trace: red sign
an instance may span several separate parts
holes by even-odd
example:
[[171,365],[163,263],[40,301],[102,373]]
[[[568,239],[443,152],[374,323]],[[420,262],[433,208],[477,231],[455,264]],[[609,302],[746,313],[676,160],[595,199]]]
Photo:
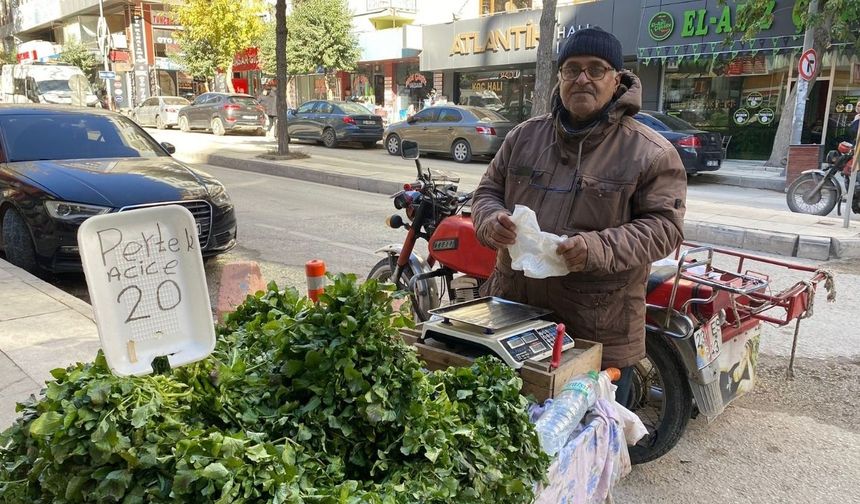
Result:
[[37,52],[34,50],[30,51],[26,51],[22,53],[18,53],[16,56],[18,63],[24,63],[37,60]]
[[238,52],[234,57],[233,66],[233,71],[239,72],[244,71],[252,71],[259,70],[258,53],[257,48],[251,47]]
[[798,74],[803,80],[811,81],[817,70],[818,62],[816,53],[813,49],[809,49],[800,56],[798,67]]

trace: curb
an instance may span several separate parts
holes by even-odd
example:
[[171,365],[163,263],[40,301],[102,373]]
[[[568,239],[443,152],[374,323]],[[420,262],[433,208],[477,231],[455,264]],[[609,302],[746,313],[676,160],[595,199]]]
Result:
[[697,178],[710,183],[748,188],[776,191],[781,193],[785,192],[786,183],[784,179],[778,178],[750,176],[731,174],[722,174],[712,172],[708,173],[700,173]]
[[[698,221],[685,221],[685,240],[784,256],[823,261],[834,259],[860,258],[860,239],[845,239],[776,232]],[[185,162],[210,164],[227,168],[289,178],[369,192],[389,195],[402,190],[402,184],[350,175],[336,174],[293,165],[277,164],[269,161],[245,159],[211,154],[194,154],[180,159]],[[720,178],[727,181],[718,183],[751,187],[748,183],[759,184],[757,188],[784,192],[784,181],[734,175],[724,176],[703,173],[700,177]]]

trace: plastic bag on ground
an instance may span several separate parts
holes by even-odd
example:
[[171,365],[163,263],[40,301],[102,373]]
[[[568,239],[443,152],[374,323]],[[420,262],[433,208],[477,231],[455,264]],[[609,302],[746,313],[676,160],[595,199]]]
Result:
[[516,226],[517,241],[508,249],[512,259],[512,269],[524,272],[525,276],[530,278],[541,279],[554,276],[566,276],[569,271],[562,256],[556,253],[556,247],[568,237],[541,231],[534,211],[525,206],[516,205],[511,218]]

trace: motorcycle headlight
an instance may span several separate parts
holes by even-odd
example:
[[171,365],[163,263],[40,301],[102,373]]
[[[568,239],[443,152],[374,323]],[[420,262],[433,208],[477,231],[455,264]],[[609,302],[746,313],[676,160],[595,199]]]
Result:
[[103,214],[112,210],[108,207],[70,202],[52,200],[45,202],[45,206],[48,213],[52,218],[63,221],[74,222],[81,222],[92,216]]
[[206,187],[212,201],[212,203],[220,207],[223,206],[227,206],[231,204],[231,199],[224,186],[218,183],[208,183]]

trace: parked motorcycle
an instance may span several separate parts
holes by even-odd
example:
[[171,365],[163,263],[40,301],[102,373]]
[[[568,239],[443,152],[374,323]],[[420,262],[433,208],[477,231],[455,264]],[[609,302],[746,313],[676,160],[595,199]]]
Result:
[[[829,151],[825,158],[827,166],[825,169],[813,169],[804,171],[789,187],[786,195],[788,207],[794,212],[825,216],[829,214],[839,204],[838,212],[840,216],[842,211],[841,206],[847,195],[849,188],[850,176],[853,164],[854,146],[849,142],[841,142],[835,150]],[[860,213],[860,191],[856,191],[851,200],[851,210],[855,213]]]
[[[810,315],[817,285],[830,279],[826,273],[812,268],[734,252],[685,244],[674,259],[654,263],[649,277],[646,300],[646,357],[634,367],[632,390],[626,406],[642,419],[649,432],[630,452],[632,463],[642,463],[656,459],[672,449],[681,437],[690,418],[702,413],[710,420],[720,414],[729,403],[752,388],[762,320],[782,326]],[[415,318],[419,322],[429,320],[429,311],[445,302],[456,303],[477,298],[479,288],[492,272],[495,264],[495,251],[480,244],[469,212],[465,208],[473,194],[457,192],[458,179],[425,171],[418,159],[418,145],[410,140],[401,143],[402,157],[416,161],[418,180],[393,196],[395,208],[405,211],[408,222],[396,214],[387,219],[389,227],[408,229],[404,244],[391,244],[377,251],[386,255],[371,271],[368,278],[392,282],[409,294]],[[754,262],[812,274],[811,280],[801,280],[776,293],[767,276],[749,272],[741,273],[744,263]],[[722,262],[730,258],[738,259],[735,272],[716,268],[715,256]],[[420,238],[429,242],[427,261],[414,252],[415,245]]]

